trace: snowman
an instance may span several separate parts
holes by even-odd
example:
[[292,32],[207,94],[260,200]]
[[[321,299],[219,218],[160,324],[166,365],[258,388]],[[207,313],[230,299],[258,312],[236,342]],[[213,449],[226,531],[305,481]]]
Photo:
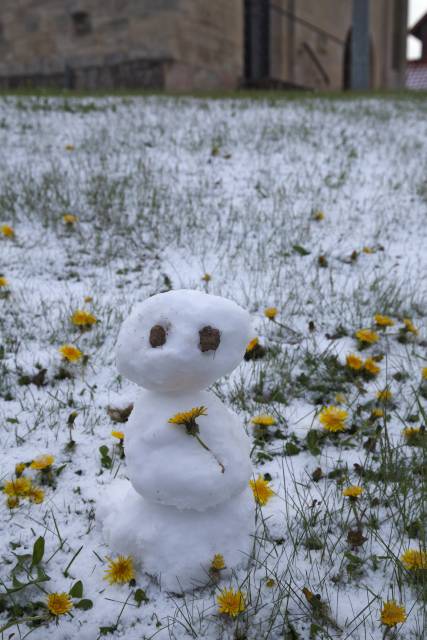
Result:
[[253,543],[254,499],[248,484],[252,474],[249,439],[240,421],[213,393],[204,390],[221,376],[231,372],[243,358],[246,346],[252,336],[249,313],[230,300],[193,290],[178,290],[156,295],[137,305],[122,325],[117,344],[117,365],[121,374],[141,387],[125,431],[125,448],[128,480],[114,481],[100,510],[105,538],[115,552],[133,556],[146,573],[156,577],[164,590],[176,592],[186,591],[205,585],[212,577],[212,560],[220,554],[224,558],[225,573],[247,565]]

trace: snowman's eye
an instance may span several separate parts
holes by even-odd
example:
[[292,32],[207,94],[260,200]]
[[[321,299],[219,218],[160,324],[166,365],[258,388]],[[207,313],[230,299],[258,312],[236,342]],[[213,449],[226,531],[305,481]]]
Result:
[[166,330],[160,325],[154,325],[150,331],[149,340],[151,347],[156,348],[161,346],[166,343]]
[[204,326],[199,332],[199,347],[202,352],[210,351],[211,350],[215,351],[219,347],[220,341],[220,331],[217,329],[210,326]]

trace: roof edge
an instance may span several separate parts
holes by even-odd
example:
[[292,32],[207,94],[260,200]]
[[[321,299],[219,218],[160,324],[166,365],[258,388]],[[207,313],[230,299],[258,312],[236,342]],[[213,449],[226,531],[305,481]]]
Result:
[[427,23],[427,11],[415,24],[414,26],[409,29],[408,33],[421,40],[421,36],[418,32],[421,28],[425,24]]

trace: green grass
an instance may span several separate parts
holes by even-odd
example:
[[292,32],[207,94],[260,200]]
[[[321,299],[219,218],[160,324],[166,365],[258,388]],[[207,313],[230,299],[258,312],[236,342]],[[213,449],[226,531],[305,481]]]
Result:
[[[0,444],[6,452],[0,474],[2,485],[14,477],[15,463],[29,462],[38,454],[51,451],[56,457],[51,473],[36,473],[33,480],[47,492],[41,505],[24,500],[10,511],[2,501],[0,615],[4,633],[63,638],[82,632],[98,637],[154,638],[158,637],[248,640],[380,639],[385,635],[378,618],[384,600],[393,598],[405,604],[409,619],[396,633],[410,640],[422,640],[426,621],[426,573],[405,569],[400,558],[406,548],[426,549],[426,447],[423,433],[409,440],[401,435],[403,427],[425,425],[427,388],[420,371],[426,366],[425,221],[426,94],[367,94],[363,96],[264,92],[217,94],[222,103],[205,94],[161,97],[150,93],[119,93],[112,96],[20,92],[2,97],[0,167],[0,222],[14,225],[16,238],[0,238],[1,272],[11,283],[0,295]],[[110,551],[102,539],[96,510],[98,499],[116,477],[126,476],[126,461],[110,429],[127,427],[111,418],[132,401],[136,390],[117,374],[113,352],[119,326],[135,302],[160,291],[188,287],[231,297],[250,310],[265,351],[262,358],[245,361],[234,374],[212,386],[218,397],[237,412],[251,436],[254,471],[268,479],[277,495],[258,512],[250,567],[183,597],[163,593],[138,567],[135,584],[109,587],[102,578]],[[221,587],[233,585],[244,591],[248,609],[235,621],[218,615],[215,599]],[[392,316],[396,324],[380,335],[379,342],[362,350],[353,335],[358,328],[371,325],[377,312]],[[45,608],[48,591],[76,592],[73,618],[62,617],[57,627]],[[324,405],[339,404],[349,413],[345,432],[332,435],[323,429],[317,416]],[[350,371],[345,365],[346,353],[377,357],[381,372],[378,379]],[[100,321],[87,332],[69,323],[73,311],[87,307]],[[86,356],[76,365],[60,361],[57,347],[67,342],[77,345]],[[252,427],[251,417],[262,412],[273,415],[277,424],[266,429]],[[341,494],[344,486],[361,485],[365,492],[354,503]],[[388,386],[394,391],[392,401],[382,405],[375,393]],[[276,321],[266,320],[262,310],[273,305],[279,309]],[[418,336],[404,329],[403,318],[411,318],[420,330]],[[67,228],[62,219],[64,212],[78,215],[78,223]]]
[[113,90],[72,90],[37,87],[23,87],[12,90],[0,90],[0,96],[6,97],[11,96],[15,97],[58,98],[68,99],[75,98],[128,97],[156,97],[195,98],[215,100],[220,99],[237,99],[266,100],[271,102],[282,101],[286,102],[293,101],[297,102],[314,99],[331,100],[377,99],[390,100],[424,101],[427,97],[427,91],[393,90],[347,91],[287,90],[270,90],[256,89],[220,90],[178,91],[142,89],[132,89],[120,88]]

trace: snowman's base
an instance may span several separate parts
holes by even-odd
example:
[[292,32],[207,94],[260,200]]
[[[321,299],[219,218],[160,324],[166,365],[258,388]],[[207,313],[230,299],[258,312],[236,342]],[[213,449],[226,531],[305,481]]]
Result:
[[103,523],[104,537],[114,552],[132,556],[137,564],[141,564],[144,571],[157,579],[164,590],[176,592],[188,591],[205,585],[211,580],[210,565],[215,554],[222,554],[227,569],[221,571],[221,575],[247,565],[253,544],[254,516],[254,502],[252,492],[248,489],[224,503],[205,511],[182,510],[149,502],[139,495],[128,481],[118,480],[109,487],[108,496],[99,507],[98,514]]

